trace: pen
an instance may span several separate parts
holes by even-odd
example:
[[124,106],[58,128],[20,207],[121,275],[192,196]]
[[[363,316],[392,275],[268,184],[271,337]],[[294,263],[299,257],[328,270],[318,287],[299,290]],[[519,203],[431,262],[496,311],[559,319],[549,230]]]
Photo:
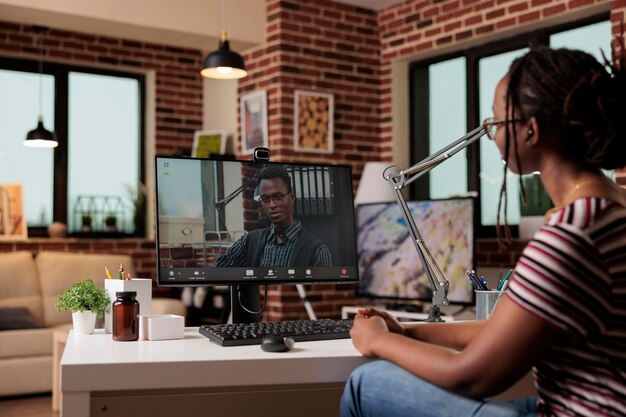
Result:
[[120,264],[120,266],[118,272],[118,279],[123,280],[124,278],[124,269],[123,264]]
[[509,280],[505,280],[503,284],[501,289],[499,290],[503,292],[501,293],[504,294],[504,292],[508,286],[509,282]]
[[475,289],[479,291],[482,290],[482,285],[469,270],[466,273],[472,284]]
[[106,275],[108,279],[112,279],[112,277],[110,273],[106,267],[105,268]]
[[484,291],[488,290],[488,289],[485,283],[482,282],[481,279],[479,279],[475,271],[473,270],[470,271],[470,272],[474,279],[478,284],[479,289]]
[[481,275],[480,280],[486,290],[489,290],[489,288],[485,279],[484,276]]
[[506,274],[505,276],[500,283],[497,289],[499,290],[503,290],[504,288],[505,283],[507,282],[513,271],[513,269],[509,269]]

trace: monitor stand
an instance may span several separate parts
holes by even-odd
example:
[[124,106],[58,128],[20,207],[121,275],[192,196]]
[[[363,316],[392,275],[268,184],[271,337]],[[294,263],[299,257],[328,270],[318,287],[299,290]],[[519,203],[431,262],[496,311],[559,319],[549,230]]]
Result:
[[[258,311],[261,309],[260,302],[260,296],[259,285],[231,285],[230,288],[231,301],[232,321],[234,323],[246,323],[261,322],[262,312],[259,314],[254,314],[245,310]],[[239,298],[237,289],[239,289],[240,296]],[[241,306],[245,306],[246,310]]]

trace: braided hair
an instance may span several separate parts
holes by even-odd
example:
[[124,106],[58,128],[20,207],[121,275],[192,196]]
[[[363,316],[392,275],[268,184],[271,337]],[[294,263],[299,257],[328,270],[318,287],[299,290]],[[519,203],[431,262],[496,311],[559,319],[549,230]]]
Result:
[[[572,159],[588,167],[607,169],[619,168],[626,165],[626,53],[623,32],[613,49],[613,62],[601,64],[591,55],[581,51],[565,49],[553,49],[541,46],[532,50],[512,63],[508,73],[509,80],[506,95],[506,117],[528,119],[534,116],[540,126],[553,126],[559,129],[563,151]],[[506,178],[511,142],[518,167],[522,171],[513,124],[508,122],[505,126],[505,156],[504,179],[500,192],[497,217],[497,233],[499,241],[505,245],[512,241],[506,217],[507,207],[507,195]],[[504,199],[505,241],[503,242],[500,224],[501,206]],[[520,187],[523,205],[525,203],[525,193],[520,174]],[[615,52],[619,50],[620,56]]]

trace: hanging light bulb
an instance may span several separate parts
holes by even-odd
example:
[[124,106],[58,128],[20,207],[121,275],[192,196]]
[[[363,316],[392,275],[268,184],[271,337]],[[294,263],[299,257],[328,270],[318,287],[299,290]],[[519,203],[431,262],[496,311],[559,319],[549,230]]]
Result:
[[201,75],[208,78],[219,79],[238,79],[247,76],[243,59],[239,54],[231,50],[227,39],[226,26],[226,0],[223,0],[223,27],[218,50],[210,53],[205,57],[203,68],[201,71]]
[[49,148],[57,147],[59,145],[53,132],[45,129],[43,122],[42,100],[43,82],[43,58],[42,37],[48,28],[39,26],[35,26],[34,29],[38,34],[39,60],[39,114],[37,127],[27,133],[26,139],[24,140],[23,145],[28,147]]

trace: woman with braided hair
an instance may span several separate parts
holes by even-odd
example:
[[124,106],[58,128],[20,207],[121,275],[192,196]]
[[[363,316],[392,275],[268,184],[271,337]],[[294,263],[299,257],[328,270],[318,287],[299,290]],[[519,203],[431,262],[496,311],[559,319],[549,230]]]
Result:
[[[603,174],[602,170],[626,166],[626,72],[622,39],[620,59],[614,58],[610,73],[593,57],[583,52],[563,49],[537,48],[515,61],[497,87],[493,103],[494,118],[484,122],[487,133],[498,147],[508,169],[520,175],[540,171],[542,181],[556,208],[546,216],[546,222],[525,249],[516,267],[506,295],[488,320],[469,322],[404,325],[385,312],[369,308],[359,309],[351,334],[356,349],[364,355],[381,359],[356,368],[346,386],[341,405],[341,416],[480,416],[491,417],[540,416],[626,416],[626,192]],[[487,398],[505,390],[532,368],[538,397],[508,402],[491,401]],[[501,199],[507,195],[503,184]]]

